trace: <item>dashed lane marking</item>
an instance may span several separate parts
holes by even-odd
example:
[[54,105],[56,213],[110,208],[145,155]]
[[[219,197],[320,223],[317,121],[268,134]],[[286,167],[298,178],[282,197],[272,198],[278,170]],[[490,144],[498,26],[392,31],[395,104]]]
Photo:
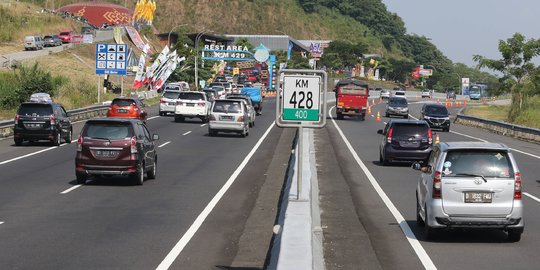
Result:
[[191,133],[193,131],[189,131],[187,132],[181,135],[185,136]]
[[158,148],[160,148],[172,142],[170,141],[168,141],[158,146]]

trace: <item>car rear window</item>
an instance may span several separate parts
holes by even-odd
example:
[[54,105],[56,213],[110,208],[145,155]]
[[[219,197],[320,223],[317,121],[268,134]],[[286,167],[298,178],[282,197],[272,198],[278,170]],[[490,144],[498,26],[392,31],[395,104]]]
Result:
[[34,41],[34,38],[32,37],[25,37],[25,41],[30,42]]
[[61,32],[60,35],[68,35],[71,33],[69,32]]
[[178,99],[180,95],[180,92],[166,91],[163,93],[163,97],[171,99]]
[[389,105],[407,105],[407,103],[408,105],[407,100],[406,100],[402,98],[392,98],[391,100],[390,98]]
[[120,106],[122,107],[127,106],[136,105],[136,102],[134,100],[130,99],[115,99],[112,101],[112,105]]
[[182,92],[179,94],[179,98],[185,100],[204,100],[204,95],[203,93],[189,92]]
[[133,137],[133,134],[131,124],[127,123],[115,123],[96,122],[92,123],[88,123],[84,136],[86,138],[93,138],[100,139],[121,140]]
[[428,114],[447,115],[448,113],[448,109],[447,111],[446,107],[438,106],[427,106],[425,112],[427,114]]
[[44,39],[51,39],[54,37],[50,36],[44,36]]
[[396,92],[395,95],[405,96],[404,95],[406,94],[403,92]]
[[510,159],[506,151],[475,150],[465,149],[467,150],[452,150],[447,153],[442,171],[443,176],[454,177],[466,176],[466,174],[481,175],[485,177],[496,178],[509,178],[514,176],[514,174]]
[[22,104],[19,109],[17,114],[20,115],[33,116],[31,115],[42,116],[50,115],[53,113],[52,106],[49,104]]
[[426,124],[408,124],[402,123],[404,124],[397,124],[393,125],[392,130],[393,128],[393,134],[397,136],[419,137],[427,137],[429,128]]
[[367,88],[362,87],[344,86],[342,87],[340,87],[340,92],[341,94],[356,95],[366,95],[368,90]]
[[227,113],[241,113],[242,111],[242,106],[241,101],[216,101],[213,108],[213,112],[215,112],[220,113],[218,112]]
[[165,87],[165,90],[181,90],[181,87],[177,85],[169,85]]

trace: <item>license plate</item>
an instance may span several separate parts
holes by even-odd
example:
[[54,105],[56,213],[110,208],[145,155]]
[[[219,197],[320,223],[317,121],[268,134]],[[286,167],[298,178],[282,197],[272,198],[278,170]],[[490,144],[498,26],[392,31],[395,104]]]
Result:
[[414,146],[418,146],[418,143],[413,141],[402,141],[401,140],[400,145],[406,147]]
[[129,112],[125,109],[117,109],[117,112],[120,113],[126,113]]
[[464,193],[465,197],[465,202],[468,203],[491,203],[492,201],[492,193],[488,192],[466,192]]
[[174,102],[169,102],[168,105],[176,105],[176,103]]
[[220,116],[220,120],[230,120],[228,121],[233,120],[233,116]]
[[111,158],[116,157],[118,152],[117,151],[107,150],[96,150],[96,156],[98,157],[102,157]]
[[193,107],[196,105],[193,103],[186,103],[186,106]]

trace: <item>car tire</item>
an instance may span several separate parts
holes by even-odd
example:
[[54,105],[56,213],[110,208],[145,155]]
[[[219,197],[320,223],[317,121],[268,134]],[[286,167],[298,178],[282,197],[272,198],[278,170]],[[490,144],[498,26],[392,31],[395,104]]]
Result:
[[137,171],[133,176],[134,183],[137,185],[143,185],[144,181],[144,164],[141,164],[138,169]]
[[519,242],[521,238],[522,233],[523,231],[519,229],[509,229],[508,232],[508,241],[513,242]]
[[14,142],[16,146],[21,146],[23,142],[23,139],[21,138],[16,138],[15,137]]
[[418,196],[416,196],[416,224],[420,227],[426,226],[425,225],[425,223],[420,214],[421,208],[420,210],[420,205],[418,201]]
[[87,175],[85,174],[76,174],[76,179],[77,183],[81,185],[85,184],[87,179]]
[[344,118],[344,116],[340,113],[337,114],[337,119],[339,120],[343,120]]
[[409,119],[409,116],[407,115],[402,118],[406,119]]
[[70,130],[67,137],[66,136],[65,142],[69,144],[72,142],[72,131],[70,128]]
[[385,117],[389,118],[390,116],[390,114],[389,113],[385,113]]
[[157,157],[155,157],[153,163],[152,167],[147,173],[147,175],[148,179],[154,179],[156,178],[157,170]]
[[446,132],[450,132],[450,127],[449,127],[445,129]]
[[175,122],[184,122],[185,118],[182,116],[175,116]]
[[58,146],[62,145],[61,144],[62,135],[61,137],[61,131],[59,131],[55,137],[52,142],[54,144],[52,145]]
[[159,114],[159,116],[164,116],[164,113],[160,111]]
[[383,158],[382,153],[380,153],[379,162],[382,166],[386,166],[390,164],[389,163],[387,159]]
[[210,137],[213,137],[217,135],[217,131],[210,129],[208,129],[208,133]]

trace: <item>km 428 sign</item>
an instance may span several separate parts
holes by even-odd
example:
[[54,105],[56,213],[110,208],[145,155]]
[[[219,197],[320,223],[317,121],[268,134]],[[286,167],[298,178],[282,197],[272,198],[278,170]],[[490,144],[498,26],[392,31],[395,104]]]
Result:
[[298,121],[320,121],[320,100],[321,76],[303,76],[285,75],[283,83],[283,120]]

